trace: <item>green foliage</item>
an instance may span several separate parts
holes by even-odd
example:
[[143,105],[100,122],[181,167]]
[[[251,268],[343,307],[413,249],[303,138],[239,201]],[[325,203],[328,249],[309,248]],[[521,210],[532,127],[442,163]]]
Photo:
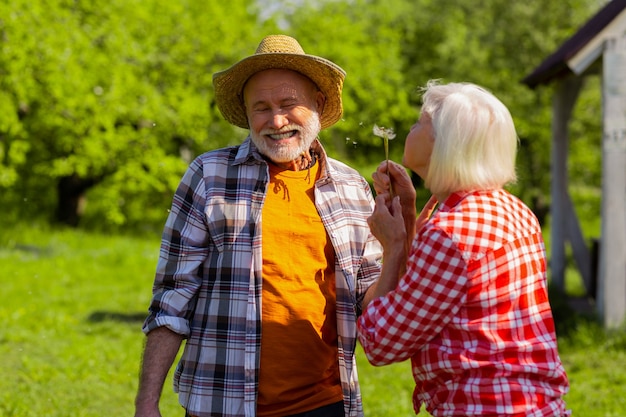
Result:
[[403,72],[403,59],[400,47],[402,31],[395,23],[400,10],[397,6],[406,5],[406,1],[391,1],[386,7],[372,7],[367,0],[348,1],[306,2],[292,15],[288,16],[290,33],[301,41],[305,50],[328,58],[339,64],[347,73],[344,89],[344,115],[341,121],[322,136],[323,141],[334,155],[360,166],[380,162],[384,157],[382,140],[372,134],[373,124],[395,128],[403,139],[392,141],[391,148],[395,159],[399,159],[403,150],[402,141],[417,115],[415,111],[410,111],[409,94],[412,87],[406,88]]
[[94,186],[89,194],[84,220],[87,225],[107,227],[162,223],[172,192],[189,159],[209,147],[217,147],[238,142],[233,129],[222,121],[212,101],[212,73],[242,56],[240,40],[252,36],[256,27],[247,1],[219,2],[113,1],[76,2],[58,1],[12,2],[1,6],[2,53],[0,57],[0,79],[3,84],[0,106],[9,115],[0,125],[0,186],[11,187],[8,202],[15,206],[24,199],[30,200],[33,211],[54,212],[54,191],[60,178],[75,177]]
[[[156,236],[146,239],[124,236],[111,236],[71,229],[52,228],[44,224],[9,224],[4,221],[0,224],[0,262],[3,268],[3,301],[0,305],[0,357],[0,415],[4,417],[40,416],[53,417],[76,416],[85,417],[132,416],[144,336],[140,329],[148,307],[159,242]],[[565,400],[574,415],[597,416],[623,416],[626,412],[626,373],[622,366],[626,358],[626,330],[607,332],[593,319],[572,311],[565,300],[551,298],[558,329],[560,354],[571,382],[571,389]],[[360,348],[356,352],[366,417],[413,417],[411,396],[414,386],[408,362],[381,367],[370,366]],[[163,391],[161,406],[163,416],[183,415],[173,390],[171,372]],[[429,416],[423,409],[419,416]]]
[[[534,92],[520,82],[537,66],[597,11],[598,5],[596,1],[578,0],[546,3],[541,1],[513,2],[506,0],[492,0],[478,3],[470,0],[411,1],[397,0],[355,0],[343,2],[310,2],[307,12],[294,13],[290,20],[293,31],[298,37],[316,40],[316,46],[336,59],[348,72],[344,91],[346,119],[333,130],[333,151],[360,166],[374,167],[382,158],[382,145],[370,134],[373,123],[395,127],[399,137],[390,143],[393,159],[400,160],[406,135],[417,116],[415,108],[420,105],[418,88],[431,79],[440,79],[444,82],[465,81],[477,83],[489,89],[508,106],[514,118],[520,139],[520,150],[518,156],[519,181],[510,188],[538,213],[546,213],[550,203],[550,163],[552,95],[550,87],[540,87]],[[571,128],[572,146],[572,187],[598,187],[601,174],[599,160],[601,156],[599,138],[601,134],[600,85],[594,79],[581,95]],[[327,52],[320,40],[320,34],[333,40]],[[342,138],[346,138],[343,150],[339,146]],[[368,176],[374,169],[362,170]],[[320,13],[327,17],[319,20]],[[598,210],[590,215],[599,216]]]
[[[206,150],[240,143],[247,132],[229,125],[220,116],[213,99],[212,74],[251,54],[263,35],[280,32],[296,36],[306,51],[332,59],[347,71],[344,93],[344,118],[320,136],[331,154],[357,167],[368,178],[383,157],[382,140],[372,134],[373,124],[394,128],[398,137],[389,143],[392,160],[401,160],[406,135],[419,114],[420,98],[417,89],[431,79],[478,82],[492,91],[511,109],[520,137],[519,182],[511,189],[538,211],[549,208],[550,125],[551,121],[551,86],[529,90],[521,81],[602,6],[595,0],[566,0],[558,2],[493,0],[478,2],[471,0],[285,0],[212,2],[149,0],[95,0],[87,3],[67,0],[12,0],[0,3],[0,171],[0,201],[8,218],[58,218],[58,211],[67,197],[61,191],[64,179],[76,185],[82,217],[80,225],[88,229],[119,230],[161,227],[180,175],[193,157]],[[600,187],[600,80],[592,78],[581,94],[571,127],[571,187]]]

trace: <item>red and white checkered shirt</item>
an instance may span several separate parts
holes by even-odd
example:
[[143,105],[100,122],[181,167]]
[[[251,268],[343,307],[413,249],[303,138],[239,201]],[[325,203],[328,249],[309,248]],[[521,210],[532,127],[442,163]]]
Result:
[[547,294],[545,249],[539,223],[531,211],[518,198],[503,190],[453,194],[441,204],[438,210],[415,237],[408,260],[407,271],[395,290],[371,302],[358,321],[359,338],[371,364],[382,365],[403,361],[410,358],[415,382],[414,405],[416,414],[423,403],[433,416],[561,416],[570,414],[562,398],[570,387],[558,353],[554,324]]

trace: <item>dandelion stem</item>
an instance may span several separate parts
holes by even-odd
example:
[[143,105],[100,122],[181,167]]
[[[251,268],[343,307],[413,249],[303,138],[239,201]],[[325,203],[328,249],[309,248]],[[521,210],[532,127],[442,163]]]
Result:
[[391,198],[395,197],[394,196],[393,185],[392,186],[391,176],[389,172],[389,150],[388,141],[389,139],[387,135],[384,135],[383,139],[384,141],[384,147],[386,162],[386,173],[389,178],[390,194]]
[[395,134],[392,128],[379,127],[375,124],[373,130],[374,135],[378,136],[383,138],[384,149],[385,153],[386,167],[386,172],[389,178],[390,190],[390,194],[393,199],[394,193],[393,188],[391,180],[391,176],[389,174],[389,146],[388,141],[395,138]]

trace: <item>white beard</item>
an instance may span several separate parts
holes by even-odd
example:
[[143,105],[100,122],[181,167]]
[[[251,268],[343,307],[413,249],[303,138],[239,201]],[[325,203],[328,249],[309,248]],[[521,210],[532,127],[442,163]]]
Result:
[[[287,163],[295,160],[300,157],[303,153],[308,151],[311,145],[318,135],[321,130],[321,125],[318,112],[314,112],[305,124],[301,126],[299,125],[291,124],[279,130],[273,129],[265,129],[258,133],[250,131],[252,141],[258,149],[260,153],[276,163]],[[299,143],[294,145],[278,145],[271,142],[273,141],[265,136],[267,135],[282,133],[295,130],[299,131]]]

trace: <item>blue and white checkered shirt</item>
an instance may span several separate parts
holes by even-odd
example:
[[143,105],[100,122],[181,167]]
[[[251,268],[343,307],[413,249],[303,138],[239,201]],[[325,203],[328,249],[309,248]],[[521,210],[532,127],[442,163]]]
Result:
[[[261,334],[262,252],[262,208],[269,179],[268,166],[248,137],[240,146],[225,148],[205,153],[192,162],[182,179],[173,199],[171,210],[164,229],[149,315],[142,327],[145,333],[163,325],[187,338],[183,354],[175,372],[174,383],[181,404],[190,414],[202,417],[255,416]],[[315,186],[315,204],[337,255],[335,267],[337,306],[338,357],[346,416],[354,417],[363,415],[354,354],[356,343],[356,322],[364,295],[380,274],[382,249],[371,233],[367,221],[374,205],[371,190],[366,180],[353,169],[338,161],[328,158],[319,142],[315,140],[314,149],[319,155],[321,175]]]

